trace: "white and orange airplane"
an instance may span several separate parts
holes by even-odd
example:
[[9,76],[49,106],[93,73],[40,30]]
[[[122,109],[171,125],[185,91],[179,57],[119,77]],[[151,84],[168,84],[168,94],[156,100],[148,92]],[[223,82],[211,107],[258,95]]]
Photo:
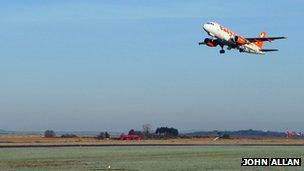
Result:
[[203,42],[199,42],[199,45],[206,45],[209,47],[216,47],[218,44],[221,48],[220,52],[221,54],[225,53],[224,46],[228,46],[227,47],[228,50],[235,49],[239,50],[239,52],[244,52],[254,54],[265,54],[265,52],[276,51],[278,51],[278,49],[263,49],[263,43],[264,41],[268,41],[270,42],[277,39],[287,39],[287,37],[266,37],[266,32],[261,32],[259,36],[260,37],[251,38],[247,38],[240,36],[215,22],[209,22],[205,24],[204,23],[203,28],[212,38],[206,38]]

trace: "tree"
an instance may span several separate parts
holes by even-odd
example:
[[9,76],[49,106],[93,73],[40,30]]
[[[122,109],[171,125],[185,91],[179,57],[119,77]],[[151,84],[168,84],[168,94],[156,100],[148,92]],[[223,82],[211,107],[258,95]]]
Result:
[[128,134],[131,135],[135,135],[136,133],[134,129],[131,129]]
[[104,132],[100,132],[97,136],[96,138],[99,139],[104,139],[105,137],[105,133]]
[[169,137],[177,137],[179,133],[178,134],[178,130],[172,127],[171,128],[165,127],[159,127],[161,128],[157,128],[155,134],[160,135],[158,136]]
[[52,130],[46,130],[44,133],[44,137],[48,138],[52,138],[56,137],[56,135],[54,131]]
[[110,138],[110,134],[107,132],[105,132],[105,138]]
[[149,137],[150,135],[151,129],[151,125],[149,124],[144,124],[143,127],[143,131],[142,131],[144,135],[144,136]]
[[97,136],[97,137],[95,138],[100,139],[110,138],[110,134],[107,132],[100,132]]

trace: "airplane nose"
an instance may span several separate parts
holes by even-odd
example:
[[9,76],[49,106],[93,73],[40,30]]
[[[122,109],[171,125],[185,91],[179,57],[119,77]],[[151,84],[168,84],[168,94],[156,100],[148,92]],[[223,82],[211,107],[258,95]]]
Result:
[[208,26],[209,25],[205,24],[204,23],[203,28],[207,33],[208,31]]

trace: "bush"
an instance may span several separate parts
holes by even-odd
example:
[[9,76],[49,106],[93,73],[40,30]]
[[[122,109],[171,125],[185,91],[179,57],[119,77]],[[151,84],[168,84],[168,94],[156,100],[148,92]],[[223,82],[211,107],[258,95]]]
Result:
[[46,130],[44,133],[44,137],[47,138],[52,138],[56,137],[56,135],[54,131],[52,130]]
[[110,134],[107,132],[100,132],[97,136],[97,137],[95,138],[100,139],[110,138]]
[[74,134],[65,134],[61,135],[61,138],[77,138],[78,136]]
[[229,139],[230,137],[230,135],[226,133],[224,133],[221,138],[225,139]]

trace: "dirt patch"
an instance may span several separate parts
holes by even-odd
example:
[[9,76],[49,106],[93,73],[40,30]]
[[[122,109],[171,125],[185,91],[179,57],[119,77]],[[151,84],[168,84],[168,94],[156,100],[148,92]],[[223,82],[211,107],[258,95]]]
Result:
[[175,139],[155,140],[126,141],[116,140],[99,140],[93,137],[88,137],[66,138],[45,138],[41,136],[37,135],[2,135],[0,138],[0,146],[10,146],[35,145],[129,145],[127,144],[134,145],[147,145],[151,144],[151,145],[155,144],[166,145],[179,145],[177,144],[186,145],[197,145],[201,144],[212,145],[212,144],[219,145],[223,144],[223,145],[227,144],[236,145],[248,144],[257,145],[262,144],[295,145],[304,145],[304,139],[297,139],[275,138],[234,138],[228,139],[200,138],[178,139],[180,138]]

